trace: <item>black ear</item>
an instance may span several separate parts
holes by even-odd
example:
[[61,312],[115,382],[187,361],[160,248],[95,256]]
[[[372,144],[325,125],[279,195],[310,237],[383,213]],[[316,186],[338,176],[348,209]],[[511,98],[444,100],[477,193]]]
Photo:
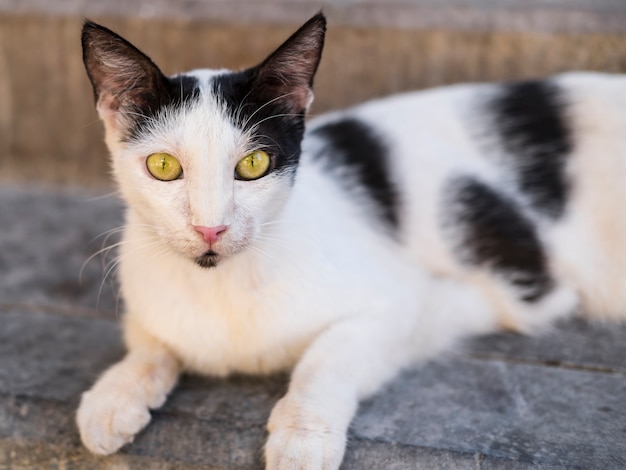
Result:
[[326,20],[321,11],[310,19],[291,36],[275,51],[257,67],[254,82],[269,95],[276,97],[284,97],[284,101],[295,112],[302,112],[308,108],[313,99],[312,84],[321,58],[326,28]]
[[159,97],[167,92],[167,79],[149,57],[144,54],[123,38],[108,29],[93,22],[88,21],[83,25],[82,36],[83,59],[87,72],[93,86],[94,92],[101,117],[106,120],[114,113],[121,111],[158,109]]

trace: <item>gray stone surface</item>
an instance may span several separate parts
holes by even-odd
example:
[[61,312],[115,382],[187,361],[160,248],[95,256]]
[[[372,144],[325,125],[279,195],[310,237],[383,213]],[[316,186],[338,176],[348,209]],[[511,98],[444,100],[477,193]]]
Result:
[[[153,413],[153,423],[119,454],[105,458],[92,457],[81,447],[73,416],[81,393],[92,383],[100,372],[124,354],[116,319],[115,288],[101,295],[100,308],[96,308],[100,280],[104,273],[99,264],[85,270],[83,285],[78,284],[77,272],[95,249],[89,242],[93,237],[121,223],[121,205],[113,198],[98,198],[85,192],[32,190],[5,187],[0,190],[0,343],[0,469],[60,468],[71,469],[260,469],[266,420],[274,403],[286,391],[287,377],[233,377],[226,380],[185,376],[164,407]],[[380,469],[398,470],[413,469],[617,469],[626,467],[626,325],[596,324],[575,320],[558,325],[552,332],[535,338],[506,334],[474,338],[460,351],[430,363],[411,367],[374,397],[364,401],[352,426],[343,470]]]
[[121,358],[124,353],[117,324],[111,321],[94,318],[74,317],[47,312],[30,312],[23,308],[17,309],[0,309],[0,392],[14,396],[28,396],[62,401],[75,399],[83,391],[90,386],[104,367]]
[[27,305],[35,309],[43,307],[76,312],[100,311],[112,314],[117,309],[116,290],[113,283],[115,271],[108,272],[107,280],[102,281],[115,255],[90,257],[106,245],[114,244],[117,240],[115,232],[107,239],[108,231],[122,225],[122,212],[121,205],[114,195],[102,195],[85,191],[58,191],[25,189],[5,184],[0,190],[0,270],[2,277],[0,284],[0,305]]
[[531,337],[513,333],[505,333],[477,338],[469,342],[468,351],[476,357],[487,359],[505,359],[561,367],[594,371],[615,372],[626,374],[626,327],[609,322],[595,322],[591,325],[580,318],[561,322],[548,332]]
[[616,460],[626,464],[626,408],[622,405],[626,394],[626,381],[623,374],[606,374],[495,361],[479,361],[462,358],[456,358],[412,369],[390,385],[387,390],[363,405],[353,427],[354,434],[374,440],[431,448],[440,448],[467,453],[478,452],[485,457],[552,465],[608,468]]

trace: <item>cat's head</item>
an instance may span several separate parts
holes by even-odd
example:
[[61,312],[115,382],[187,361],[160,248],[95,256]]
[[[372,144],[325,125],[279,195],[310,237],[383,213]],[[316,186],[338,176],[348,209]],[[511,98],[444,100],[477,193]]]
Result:
[[223,70],[200,70],[170,77],[165,76],[147,56],[115,33],[91,22],[86,22],[82,32],[83,59],[94,90],[99,115],[105,125],[106,141],[111,153],[115,178],[127,203],[144,224],[173,249],[204,267],[212,267],[222,260],[244,250],[259,235],[262,226],[275,218],[285,203],[292,187],[300,155],[305,113],[313,100],[312,83],[321,55],[325,31],[325,19],[321,12],[307,22],[259,65],[239,72]]

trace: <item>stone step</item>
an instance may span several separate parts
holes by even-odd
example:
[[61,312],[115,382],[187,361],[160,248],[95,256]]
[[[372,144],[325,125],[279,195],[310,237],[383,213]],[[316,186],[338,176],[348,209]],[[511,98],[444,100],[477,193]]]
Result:
[[[35,190],[6,185],[0,189],[0,316],[0,469],[62,468],[77,469],[260,469],[266,421],[273,405],[286,390],[288,376],[213,378],[184,377],[163,408],[154,412],[152,424],[117,455],[105,458],[92,456],[81,446],[73,417],[80,396],[104,369],[124,355],[117,321],[119,317],[116,284],[101,284],[113,257],[87,259],[100,249],[107,231],[121,224],[121,204],[114,198],[76,190]],[[384,469],[617,469],[626,467],[626,325],[592,324],[577,319],[555,326],[555,330],[535,338],[506,334],[476,338],[457,351],[432,362],[412,366],[373,397],[362,404],[352,425],[343,470]],[[116,242],[113,234],[104,244]]]
[[76,183],[96,185],[108,184],[107,157],[102,141],[102,130],[95,114],[90,86],[82,67],[79,36],[83,18],[90,17],[118,31],[150,55],[168,74],[199,67],[242,68],[257,63],[311,15],[322,8],[330,19],[325,52],[316,82],[314,114],[400,91],[467,81],[504,80],[541,76],[560,71],[579,69],[621,72],[626,69],[626,3],[622,0],[350,0],[270,0],[262,1],[224,0],[146,1],[108,0],[0,0],[0,181],[31,181],[58,184]]

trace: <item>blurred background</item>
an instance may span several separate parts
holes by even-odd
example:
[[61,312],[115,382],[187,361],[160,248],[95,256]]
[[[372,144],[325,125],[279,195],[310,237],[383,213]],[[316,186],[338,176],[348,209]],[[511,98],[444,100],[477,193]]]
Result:
[[468,81],[505,80],[536,77],[567,70],[595,70],[621,73],[626,70],[626,0],[251,0],[0,0],[0,181],[105,186],[110,185],[102,129],[95,112],[91,89],[81,63],[80,30],[84,18],[93,19],[120,33],[153,58],[166,74],[197,68],[244,68],[260,61],[311,15],[322,9],[328,17],[329,25],[326,47],[316,83],[316,100],[312,113],[343,107],[374,97],[402,91]]

